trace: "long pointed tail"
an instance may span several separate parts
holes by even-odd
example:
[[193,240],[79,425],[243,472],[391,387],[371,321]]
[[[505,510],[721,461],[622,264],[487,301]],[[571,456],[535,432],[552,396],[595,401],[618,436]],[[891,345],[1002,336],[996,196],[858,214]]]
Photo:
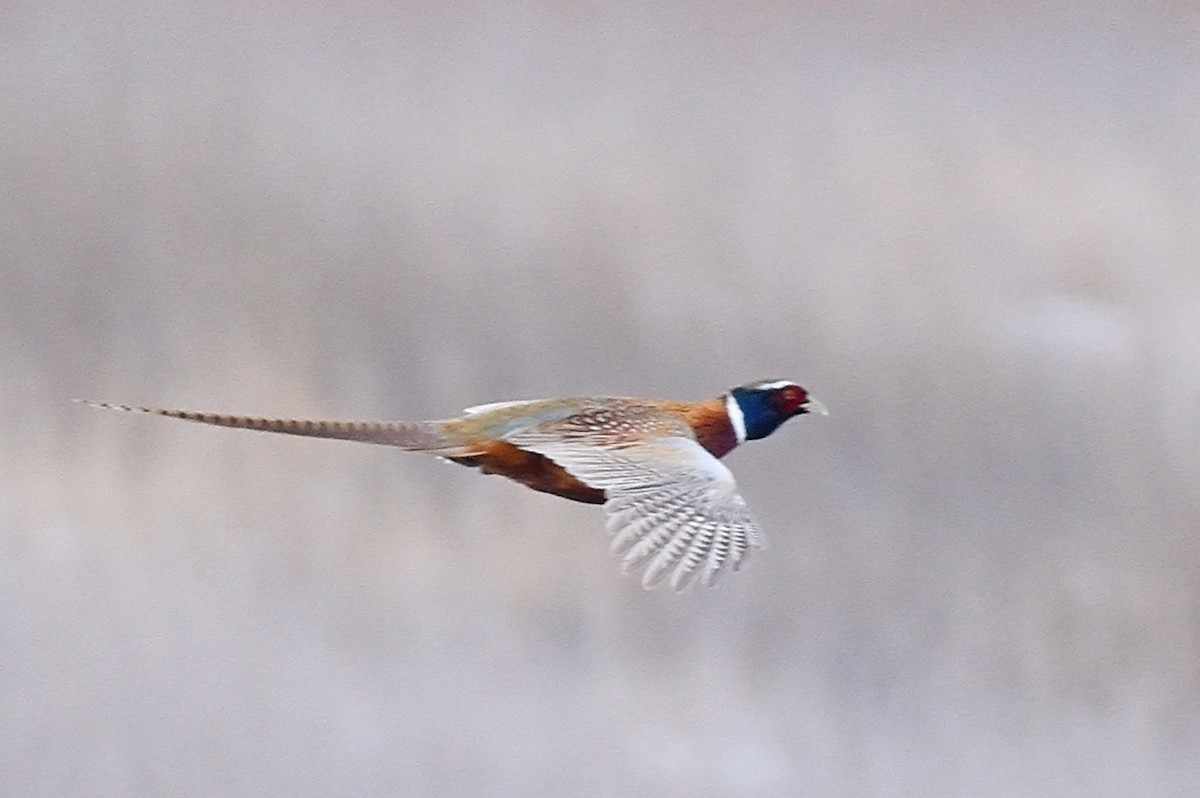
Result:
[[181,410],[130,406],[83,400],[76,401],[97,408],[161,416],[222,427],[255,430],[310,437],[347,440],[394,446],[409,450],[451,455],[458,454],[461,448],[445,438],[438,422],[399,422],[280,419],[207,413]]

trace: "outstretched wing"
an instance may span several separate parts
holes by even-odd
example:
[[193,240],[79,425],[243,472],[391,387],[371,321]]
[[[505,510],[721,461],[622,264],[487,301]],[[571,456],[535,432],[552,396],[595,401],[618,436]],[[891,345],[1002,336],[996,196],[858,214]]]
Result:
[[514,432],[505,439],[516,446],[548,457],[583,482],[606,492],[607,527],[614,536],[611,549],[624,556],[623,566],[626,573],[648,563],[642,579],[644,587],[653,588],[669,574],[671,586],[680,591],[699,573],[702,582],[711,587],[726,567],[738,568],[753,547],[763,547],[764,537],[740,495],[730,470],[698,444],[687,424],[673,418],[656,418],[652,437],[621,435],[622,431],[583,415]]

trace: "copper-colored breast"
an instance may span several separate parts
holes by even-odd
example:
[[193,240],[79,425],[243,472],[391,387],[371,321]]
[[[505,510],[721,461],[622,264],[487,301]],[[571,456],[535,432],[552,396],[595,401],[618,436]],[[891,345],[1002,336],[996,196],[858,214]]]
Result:
[[696,436],[698,442],[715,457],[722,458],[738,445],[737,437],[730,421],[723,397],[702,402],[679,404],[680,411]]
[[504,441],[494,441],[485,445],[477,455],[459,460],[465,464],[478,466],[482,473],[502,475],[534,490],[552,494],[576,501],[601,505],[606,499],[604,491],[588,486],[577,479],[560,466],[542,455],[526,451]]

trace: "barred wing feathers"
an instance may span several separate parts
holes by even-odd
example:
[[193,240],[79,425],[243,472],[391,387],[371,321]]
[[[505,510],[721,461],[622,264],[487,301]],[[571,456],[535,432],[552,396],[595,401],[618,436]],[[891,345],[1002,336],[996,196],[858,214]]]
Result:
[[613,534],[612,549],[623,556],[623,568],[628,572],[646,566],[642,580],[644,587],[653,588],[668,576],[674,589],[683,590],[698,574],[702,583],[711,587],[728,566],[736,570],[754,548],[765,545],[762,533],[738,491],[732,472],[698,443],[685,423],[663,424],[662,434],[649,438],[625,439],[610,429],[597,429],[573,419],[519,430],[506,438],[510,443],[550,458],[583,482],[606,492],[607,529]]

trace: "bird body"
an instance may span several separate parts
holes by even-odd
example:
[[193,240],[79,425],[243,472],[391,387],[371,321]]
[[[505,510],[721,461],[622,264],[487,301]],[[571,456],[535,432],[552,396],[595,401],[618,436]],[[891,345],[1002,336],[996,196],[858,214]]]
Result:
[[460,417],[433,421],[360,422],[276,419],[92,403],[96,406],[159,415],[218,426],[376,443],[432,454],[485,473],[501,475],[533,489],[581,502],[604,505],[615,551],[623,554],[626,571],[648,564],[642,582],[651,588],[670,573],[672,586],[683,589],[697,574],[711,586],[726,566],[738,567],[753,547],[763,546],[763,537],[737,489],[732,475],[719,459],[743,442],[767,436],[789,417],[809,412],[826,413],[823,406],[795,383],[776,380],[743,385],[720,397],[698,402],[611,397],[587,397],[499,402],[467,408]]
[[505,476],[532,489],[587,503],[602,504],[606,501],[605,490],[586,484],[547,456],[510,442],[508,437],[532,426],[558,423],[573,416],[588,431],[615,447],[632,445],[643,439],[679,434],[678,420],[682,419],[703,448],[718,459],[737,446],[736,435],[722,400],[691,403],[662,400],[653,401],[615,397],[581,397],[566,399],[505,403],[468,408],[464,417],[443,422],[442,433],[449,440],[460,441],[469,454],[446,458],[455,462],[479,468],[482,473]]

